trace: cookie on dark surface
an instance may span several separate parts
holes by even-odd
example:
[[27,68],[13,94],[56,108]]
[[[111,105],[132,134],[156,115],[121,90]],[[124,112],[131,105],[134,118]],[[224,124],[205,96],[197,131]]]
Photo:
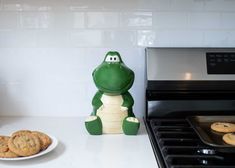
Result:
[[235,132],[235,124],[227,122],[216,122],[211,125],[211,129],[218,132],[226,133]]
[[235,134],[233,133],[228,133],[224,135],[223,138],[224,142],[230,145],[234,145],[235,147]]

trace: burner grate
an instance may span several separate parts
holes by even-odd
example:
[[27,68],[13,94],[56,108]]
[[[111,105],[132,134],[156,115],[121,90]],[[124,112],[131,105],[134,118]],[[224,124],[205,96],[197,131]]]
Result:
[[183,119],[150,119],[150,125],[157,145],[156,149],[159,149],[165,164],[165,168],[230,168],[235,167],[235,160],[232,154],[221,153],[217,151],[211,147],[206,145],[201,141],[196,133],[187,121]]

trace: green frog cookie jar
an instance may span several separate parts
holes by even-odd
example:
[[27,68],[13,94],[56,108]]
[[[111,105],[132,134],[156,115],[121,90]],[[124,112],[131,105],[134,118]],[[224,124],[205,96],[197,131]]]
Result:
[[132,110],[132,108],[134,101],[131,95],[128,91],[131,87],[134,81],[134,72],[126,66],[123,62],[119,53],[115,51],[111,51],[106,54],[103,62],[94,70],[92,74],[94,82],[98,90],[94,96],[92,100],[93,111],[90,116],[86,119],[85,124],[87,131],[92,135],[110,134],[114,134],[123,133],[127,135],[136,135],[138,131],[140,124],[139,120],[135,116]]

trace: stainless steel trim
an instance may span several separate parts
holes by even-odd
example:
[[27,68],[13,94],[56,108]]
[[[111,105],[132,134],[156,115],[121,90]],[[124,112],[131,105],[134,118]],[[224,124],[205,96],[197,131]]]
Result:
[[235,80],[235,74],[225,75],[208,75],[206,67],[206,52],[235,52],[235,48],[146,48],[146,52],[147,80],[204,80]]

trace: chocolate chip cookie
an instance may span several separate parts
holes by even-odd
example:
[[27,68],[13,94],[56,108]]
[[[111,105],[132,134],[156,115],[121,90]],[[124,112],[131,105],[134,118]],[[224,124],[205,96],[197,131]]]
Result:
[[223,138],[224,142],[231,145],[235,145],[235,134],[233,133],[228,133],[224,135]]
[[211,125],[211,129],[218,132],[226,133],[235,132],[235,124],[227,122],[216,122]]
[[51,138],[47,135],[44,133],[37,131],[32,131],[32,134],[38,136],[40,141],[41,146],[41,150],[45,150],[52,142]]
[[25,134],[20,134],[12,136],[9,140],[8,142],[8,146],[11,151],[20,156],[28,156],[33,155],[37,153],[41,150],[40,140],[39,140],[38,136],[34,135],[30,133],[23,133]]
[[0,157],[5,158],[13,158],[18,157],[18,155],[9,150],[8,143],[8,142],[10,138],[11,137],[5,136],[0,136]]

